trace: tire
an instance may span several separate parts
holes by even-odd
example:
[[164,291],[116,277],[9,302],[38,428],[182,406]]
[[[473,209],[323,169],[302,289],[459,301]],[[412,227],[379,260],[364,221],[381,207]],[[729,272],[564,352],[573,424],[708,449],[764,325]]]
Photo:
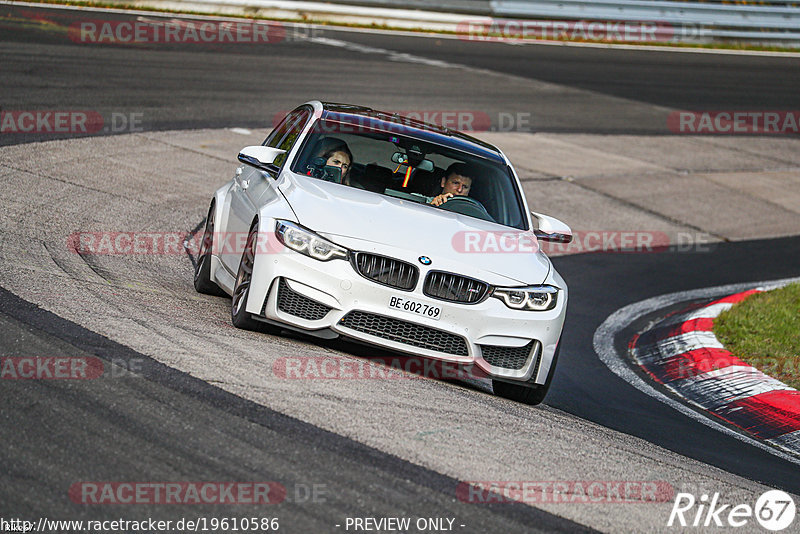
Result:
[[197,292],[215,296],[228,296],[215,282],[210,279],[210,270],[212,250],[213,238],[215,226],[215,215],[214,204],[212,201],[208,214],[195,268],[194,279],[194,287]]
[[252,276],[255,257],[258,234],[258,223],[254,222],[249,232],[244,250],[241,258],[233,291],[231,309],[231,318],[234,326],[241,329],[252,330],[259,330],[263,329],[258,322],[251,318],[250,314],[245,309],[249,293]]
[[543,384],[537,384],[533,383],[534,378],[525,383],[511,383],[493,379],[492,381],[494,393],[504,398],[529,405],[537,405],[543,402],[549,390],[554,374],[560,350],[560,342],[559,340],[545,383]]

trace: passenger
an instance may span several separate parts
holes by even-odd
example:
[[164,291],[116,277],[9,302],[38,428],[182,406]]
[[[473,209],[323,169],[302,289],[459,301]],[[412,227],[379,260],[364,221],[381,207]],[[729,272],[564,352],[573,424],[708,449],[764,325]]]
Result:
[[324,165],[330,167],[338,167],[341,171],[342,182],[346,185],[352,185],[350,182],[350,170],[353,158],[351,152],[346,144],[343,144],[332,147],[319,156],[325,160]]
[[457,162],[450,165],[441,179],[441,193],[433,198],[430,203],[435,206],[440,206],[454,196],[468,196],[475,174],[474,170],[469,167],[466,163]]

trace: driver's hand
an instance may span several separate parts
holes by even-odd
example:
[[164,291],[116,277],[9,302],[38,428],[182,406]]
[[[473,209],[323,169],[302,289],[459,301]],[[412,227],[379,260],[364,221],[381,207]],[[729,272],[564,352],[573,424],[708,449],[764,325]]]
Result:
[[431,200],[430,204],[435,206],[439,206],[444,203],[450,198],[454,196],[453,193],[446,193],[438,195]]

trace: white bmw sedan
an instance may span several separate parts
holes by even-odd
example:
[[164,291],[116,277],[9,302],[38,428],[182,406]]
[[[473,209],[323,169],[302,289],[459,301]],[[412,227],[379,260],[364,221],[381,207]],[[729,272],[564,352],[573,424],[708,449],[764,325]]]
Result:
[[194,284],[198,292],[232,295],[231,320],[236,327],[289,329],[325,338],[345,337],[458,366],[476,367],[492,379],[495,394],[534,405],[543,401],[553,377],[567,305],[567,286],[538,245],[540,239],[569,242],[571,230],[555,218],[530,212],[513,166],[499,149],[464,134],[362,107],[313,101],[290,112],[261,145],[242,148],[234,178],[213,194],[196,266]]

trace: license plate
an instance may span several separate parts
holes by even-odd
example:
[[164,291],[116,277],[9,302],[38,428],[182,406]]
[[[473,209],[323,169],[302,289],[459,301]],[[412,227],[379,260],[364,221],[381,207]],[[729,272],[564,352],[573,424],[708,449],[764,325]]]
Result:
[[423,303],[397,296],[391,296],[389,303],[389,308],[406,312],[431,319],[439,320],[441,316],[441,307]]

